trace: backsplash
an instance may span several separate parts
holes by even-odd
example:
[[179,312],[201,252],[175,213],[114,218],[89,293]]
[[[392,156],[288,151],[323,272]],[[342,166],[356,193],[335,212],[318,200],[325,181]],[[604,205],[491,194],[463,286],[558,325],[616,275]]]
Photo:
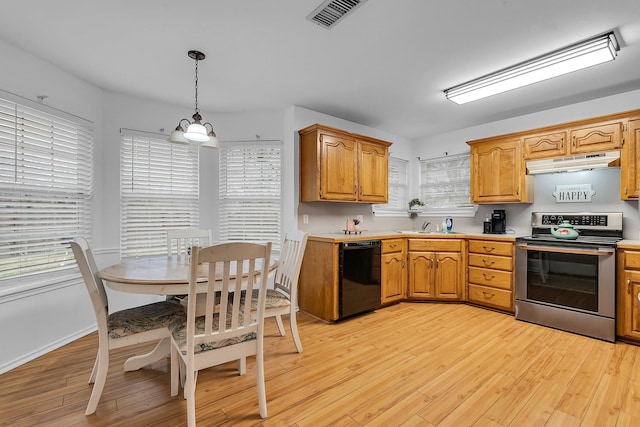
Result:
[[[616,167],[603,169],[566,173],[543,174],[534,176],[534,204],[524,204],[480,205],[475,216],[471,218],[454,217],[454,230],[465,232],[482,232],[484,219],[495,209],[504,209],[506,213],[507,231],[521,234],[530,232],[531,212],[538,211],[578,212],[623,212],[624,239],[640,240],[640,218],[637,201],[620,201],[619,177],[620,169]],[[346,219],[362,215],[363,220],[360,226],[363,230],[419,229],[425,221],[430,221],[430,229],[434,229],[435,224],[441,224],[445,216],[437,217],[410,216],[402,217],[377,217],[372,214],[372,207],[368,204],[321,202],[298,204],[298,227],[307,232],[325,233],[330,232],[341,232],[345,226]],[[594,192],[591,202],[567,203],[557,203],[553,195],[557,185],[574,185],[577,184],[590,184]],[[304,215],[308,215],[308,223],[304,224]]]

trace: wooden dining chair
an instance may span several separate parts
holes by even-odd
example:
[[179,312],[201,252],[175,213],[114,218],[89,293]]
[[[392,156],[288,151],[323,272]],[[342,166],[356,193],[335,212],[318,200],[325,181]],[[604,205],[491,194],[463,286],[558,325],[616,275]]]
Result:
[[[303,231],[295,230],[286,233],[281,249],[280,255],[274,275],[274,289],[267,289],[265,307],[265,318],[275,317],[280,335],[285,336],[285,331],[282,316],[288,314],[291,333],[298,353],[302,353],[303,350],[298,332],[296,312],[298,281],[307,240],[307,235]],[[257,290],[254,290],[254,297],[251,301],[257,301]]]
[[[186,374],[184,395],[187,400],[187,418],[189,427],[196,426],[195,393],[198,370],[238,360],[241,376],[246,373],[246,356],[256,356],[256,378],[260,416],[264,419],[267,415],[263,352],[265,287],[268,276],[271,248],[271,243],[262,244],[242,242],[229,242],[202,248],[192,247],[189,292],[186,321],[172,329],[171,362],[171,396],[178,395],[181,366]],[[205,315],[201,316],[196,315],[197,273],[200,264],[205,264],[208,268]],[[251,311],[251,302],[246,301],[247,295],[252,296],[254,289],[259,289],[255,305],[257,310]],[[240,292],[245,287],[247,292]]]
[[167,254],[170,256],[174,254],[174,250],[176,255],[186,255],[192,246],[204,247],[213,244],[211,229],[187,228],[182,228],[180,229],[172,229],[167,231]]
[[105,384],[109,365],[109,354],[110,350],[152,341],[159,341],[164,338],[168,339],[170,335],[170,329],[174,324],[183,322],[185,318],[185,311],[177,301],[163,301],[110,313],[107,295],[102,280],[98,276],[98,270],[92,252],[88,243],[84,238],[76,238],[70,244],[90,297],[95,314],[98,328],[98,350],[92,371],[89,380],[89,384],[94,384],[85,414],[89,415],[95,412]]

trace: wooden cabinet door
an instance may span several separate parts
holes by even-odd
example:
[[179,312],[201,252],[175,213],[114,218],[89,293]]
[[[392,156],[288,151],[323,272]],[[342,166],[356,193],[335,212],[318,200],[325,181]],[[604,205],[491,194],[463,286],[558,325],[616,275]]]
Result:
[[548,158],[562,156],[566,155],[566,132],[557,132],[555,133],[528,136],[523,138],[523,155],[526,160]]
[[406,293],[406,282],[407,278],[405,266],[405,257],[403,252],[397,252],[399,253],[394,253],[382,255],[382,303],[388,303],[403,299]]
[[460,253],[453,253],[448,252],[444,253],[436,253],[435,291],[435,296],[439,299],[461,299],[461,294],[460,289],[462,282],[460,275],[462,264],[462,257]]
[[358,180],[359,184],[358,193],[358,199],[362,201],[380,203],[388,203],[388,151],[387,147],[365,142],[359,142],[358,146],[359,154],[359,163]]
[[640,162],[638,158],[640,151],[637,144],[640,144],[640,120],[632,120],[628,122],[627,132],[627,136],[621,150],[620,185],[622,200],[634,200],[639,198],[639,193],[638,166]]
[[520,139],[509,139],[478,144],[471,146],[471,203],[522,202],[521,191],[526,190],[520,188],[524,178],[523,161],[521,154]]
[[622,328],[623,335],[635,339],[640,339],[640,309],[638,303],[638,295],[640,292],[640,271],[633,271],[625,270],[624,283],[624,316]]
[[580,154],[616,150],[622,146],[622,122],[612,122],[596,124],[579,128],[570,129],[570,135],[571,145],[569,150],[570,154]]
[[435,258],[436,254],[432,252],[410,252],[409,257],[409,297],[426,298],[435,298]]
[[321,187],[320,191],[322,200],[332,200],[355,201],[357,198],[357,145],[355,140],[344,137],[340,137],[322,134],[321,137],[322,148],[321,163]]

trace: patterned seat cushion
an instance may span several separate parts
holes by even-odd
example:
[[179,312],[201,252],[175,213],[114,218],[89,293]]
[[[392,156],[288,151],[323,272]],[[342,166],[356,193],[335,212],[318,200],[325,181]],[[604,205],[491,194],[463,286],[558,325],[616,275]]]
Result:
[[170,330],[176,323],[184,322],[185,318],[185,314],[183,309],[179,302],[172,300],[170,301],[163,301],[123,310],[110,314],[107,321],[109,337],[115,339],[120,338],[142,332],[165,327]]
[[[267,289],[267,293],[266,297],[265,306],[266,309],[273,308],[287,307],[291,304],[289,299],[288,299],[279,292],[273,289]],[[259,289],[255,289],[252,293],[252,301],[251,299],[252,310],[257,310],[257,304]],[[243,299],[246,292],[242,290],[242,297]]]
[[[198,353],[224,347],[242,342],[253,340],[257,338],[256,332],[251,332],[233,338],[196,344],[195,346],[194,353]],[[174,326],[171,332],[174,340],[178,346],[179,350],[183,355],[187,355],[187,348],[186,344],[187,338],[187,326],[185,321]],[[205,316],[196,317],[196,334],[203,334],[205,329]],[[217,330],[219,326],[219,316],[216,312],[213,317],[212,326],[213,330]],[[227,313],[227,325],[231,325],[231,313]],[[244,316],[240,313],[239,320],[240,324],[244,322]]]

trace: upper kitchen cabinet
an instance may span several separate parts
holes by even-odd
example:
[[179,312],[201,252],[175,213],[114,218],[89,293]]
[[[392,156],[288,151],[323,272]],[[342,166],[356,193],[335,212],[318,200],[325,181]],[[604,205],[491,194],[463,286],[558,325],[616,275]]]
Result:
[[627,135],[621,151],[620,162],[621,160],[620,188],[621,192],[620,197],[623,200],[635,200],[639,198],[639,190],[638,165],[640,164],[638,144],[640,144],[640,119],[630,120],[626,129]]
[[466,142],[470,145],[471,157],[470,186],[471,188],[471,203],[533,203],[532,177],[526,174],[520,138],[507,137],[503,138],[493,138]]
[[623,146],[623,122],[619,120],[613,121],[604,121],[588,122],[581,124],[574,123],[569,126],[565,125],[552,127],[527,133],[522,137],[523,143],[523,153],[525,160],[529,160],[561,157],[570,155],[596,153],[617,150]]
[[300,202],[324,201],[375,203],[388,203],[388,148],[392,143],[316,124],[300,130]]
[[620,149],[622,145],[623,125],[622,121],[614,121],[610,122],[598,122],[584,126],[571,128],[569,132],[571,144],[569,148],[569,154],[584,154],[616,150]]
[[523,137],[523,153],[525,160],[539,159],[563,156],[566,154],[566,143],[567,133],[563,131],[561,132],[542,133],[529,135]]

